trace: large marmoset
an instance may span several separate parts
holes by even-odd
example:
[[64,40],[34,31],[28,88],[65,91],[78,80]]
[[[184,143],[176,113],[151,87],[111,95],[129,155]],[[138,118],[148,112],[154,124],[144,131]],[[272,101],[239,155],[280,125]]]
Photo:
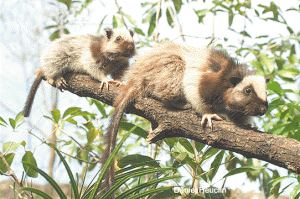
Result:
[[[227,115],[229,119],[238,124],[248,124],[250,116],[264,115],[268,109],[266,86],[268,80],[263,76],[256,75],[256,73],[247,69],[246,65],[237,62],[226,54],[219,50],[207,47],[203,48],[198,48],[166,42],[155,46],[149,51],[137,57],[137,58],[126,75],[128,82],[120,87],[120,91],[114,102],[115,109],[111,117],[110,123],[107,132],[110,144],[109,149],[111,154],[115,147],[116,141],[116,137],[123,114],[129,103],[140,97],[150,97],[158,100],[162,102],[168,107],[184,104],[186,101],[202,117],[201,126],[207,121],[207,126],[212,127],[211,119],[222,120],[219,114],[223,114]],[[112,186],[115,180],[111,176],[108,183]]]

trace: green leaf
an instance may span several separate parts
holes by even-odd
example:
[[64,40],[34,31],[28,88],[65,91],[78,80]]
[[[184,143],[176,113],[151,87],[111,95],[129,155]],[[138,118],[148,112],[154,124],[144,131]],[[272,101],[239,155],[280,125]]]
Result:
[[66,33],[66,35],[71,33],[70,32],[68,29],[64,28],[63,30],[65,35]]
[[9,117],[9,121],[12,128],[15,129],[16,123],[14,119],[10,118]]
[[[155,11],[151,17],[149,26],[148,31],[148,36],[151,36],[156,26],[156,13]],[[161,12],[160,13],[161,15]]]
[[88,121],[82,124],[89,130],[94,130],[95,128],[93,123],[89,120],[90,121]]
[[[89,159],[89,155],[87,150],[82,150],[77,148],[78,150],[76,156],[77,158],[82,159],[88,161]],[[78,160],[80,164],[82,163],[81,160]]]
[[270,81],[267,85],[267,89],[270,90],[271,90],[276,93],[279,94],[281,93],[282,89],[279,83],[275,81]]
[[296,128],[297,130],[299,126],[299,122],[300,118],[299,120],[300,117],[299,116],[297,117],[298,116],[294,117],[292,121],[288,123],[285,124],[285,129],[284,127],[283,132],[295,132]]
[[255,12],[258,17],[259,17],[259,13],[255,8]]
[[290,34],[293,34],[294,32],[291,27],[287,26],[287,28]]
[[282,77],[288,78],[292,78],[298,76],[300,72],[295,68],[290,68],[286,69],[278,70],[277,73],[279,75]]
[[206,16],[207,12],[211,11],[208,9],[203,9],[201,10],[197,10],[199,11],[194,10],[194,11],[198,17],[198,23],[203,23],[203,18]]
[[113,18],[113,28],[119,28],[123,26],[124,26],[124,24],[123,20],[119,17],[114,15]]
[[46,143],[55,150],[64,166],[67,171],[70,181],[71,186],[73,191],[74,197],[75,198],[79,198],[79,195],[76,182],[72,173],[72,172],[65,159],[61,154],[59,150],[52,144],[50,143]]
[[20,187],[19,190],[24,191],[26,191],[34,193],[40,196],[44,199],[53,199],[52,197],[47,194],[46,193],[34,188],[30,187]]
[[179,138],[179,143],[188,151],[193,154],[194,154],[194,150],[191,144],[187,139],[183,138]]
[[180,12],[182,4],[182,0],[172,0],[176,11],[178,14]]
[[133,166],[137,164],[143,163],[145,164],[141,166],[147,166],[160,167],[158,163],[153,159],[150,157],[137,154],[133,154],[135,155],[130,155],[126,156],[120,160],[119,159],[118,166],[118,167],[123,168],[129,165],[133,165]]
[[145,168],[145,163],[143,162],[136,164],[133,166],[127,166],[115,172],[116,176],[116,180],[126,177],[122,174],[128,173],[126,174],[130,174],[130,172],[135,172],[139,170],[144,170],[142,169],[147,168],[146,166]]
[[106,14],[101,21],[96,32],[96,34],[100,34],[100,31],[104,21],[107,16]]
[[263,175],[263,179],[261,185],[262,189],[264,192],[265,197],[267,198],[272,194],[270,193],[271,185],[267,182],[269,182],[271,178],[270,177],[268,173],[264,170],[261,172]]
[[25,154],[22,159],[23,166],[23,167],[25,171],[28,176],[34,178],[38,177],[38,173],[34,170],[32,169],[27,165],[23,163],[24,162],[29,163],[27,164],[31,164],[36,167],[37,167],[37,164],[32,152],[30,151],[26,151]]
[[73,120],[75,119],[69,118],[67,119],[66,120],[66,121],[74,125],[77,125],[77,121]]
[[226,174],[223,178],[224,178],[234,175],[241,173],[255,171],[258,169],[254,167],[239,167],[241,168],[237,168],[232,170]]
[[[299,184],[295,186],[289,196],[289,198],[297,199],[296,198],[297,194],[300,189],[300,184]],[[299,199],[299,194],[298,197]]]
[[189,155],[185,152],[180,152],[182,153],[178,153],[180,154],[176,156],[176,161],[180,163],[180,164],[184,164],[185,163],[188,156]]
[[69,115],[71,115],[80,111],[82,109],[78,107],[71,107],[67,109],[64,113],[62,118],[64,118]]
[[52,111],[51,112],[53,119],[53,120],[55,123],[59,123],[58,122],[60,119],[61,115],[59,110],[57,109],[56,109]]
[[176,138],[166,138],[162,140],[170,147],[168,148],[172,149],[174,147],[175,143],[178,139]]
[[271,186],[276,186],[278,184],[284,179],[288,178],[292,178],[292,176],[281,176],[283,177],[278,177],[271,180],[269,183],[273,185]]
[[105,109],[105,104],[97,100],[93,99],[92,98],[92,103],[96,105],[97,108],[100,112],[102,114],[103,118],[108,118],[108,114],[107,116]]
[[140,29],[135,27],[134,30],[134,32],[143,36],[145,36],[145,33]]
[[92,129],[87,132],[87,136],[88,142],[89,144],[93,142],[97,136],[98,135],[98,131],[94,128],[95,129]]
[[136,26],[137,25],[136,21],[131,17],[133,16],[128,15],[123,13],[123,14],[129,21],[132,25]]
[[[181,194],[179,193],[175,193],[174,190],[168,189],[170,190],[161,191],[161,192],[156,194],[152,196],[151,195],[151,199],[164,199],[177,198],[181,196]],[[194,196],[193,199],[195,199]],[[204,199],[203,197],[202,199]]]
[[62,3],[66,5],[68,10],[70,10],[70,9],[72,5],[72,0],[57,0],[57,1]]
[[61,199],[67,199],[66,195],[63,192],[59,185],[46,173],[42,170],[33,165],[26,162],[21,162],[31,168],[33,170],[34,170],[43,176],[54,189]]
[[205,191],[205,198],[218,199],[225,199],[222,193],[217,193],[216,190],[221,191],[221,190],[215,187],[209,187],[205,189],[208,191]]
[[195,144],[197,151],[200,152],[205,146],[206,145],[196,141]]
[[[146,131],[142,128],[131,123],[125,122],[121,122],[120,125],[120,129],[122,129],[128,131],[132,131],[133,134],[137,135],[146,139],[148,135],[148,132]],[[132,130],[133,128],[135,129],[133,130]],[[135,128],[133,127],[137,127]]]
[[43,28],[45,29],[48,30],[46,29],[56,28],[59,26],[57,25],[50,25],[52,26],[47,26]]
[[1,117],[0,118],[0,125],[5,126],[7,125],[6,121]]
[[256,37],[254,37],[258,39],[263,38],[268,38],[270,36],[268,35],[261,35]]
[[223,157],[225,153],[225,150],[221,150],[223,151],[219,151],[221,152],[219,153],[218,154],[215,158],[213,162],[212,162],[210,167],[211,171],[209,173],[209,178],[211,182],[212,180],[215,176],[221,164]]
[[289,184],[283,188],[279,194],[281,194],[289,187],[293,184],[295,183],[293,182]]
[[89,111],[80,111],[78,112],[73,114],[72,116],[81,116],[87,120],[85,121],[94,120],[96,116],[96,114],[88,112]]
[[267,182],[271,184],[270,193],[274,194],[276,198],[277,197],[279,196],[280,184],[281,180],[275,182],[278,182],[275,184],[276,183],[271,183],[271,181],[272,181],[279,178],[279,174],[277,170],[275,170],[274,172],[273,170],[273,175],[272,179],[274,179],[269,182]]
[[[147,175],[149,175],[153,173],[158,173],[170,170],[174,168],[143,168],[138,170],[137,170],[129,172],[130,173],[120,174],[118,177],[118,181],[116,178],[116,182],[112,188],[106,192],[103,196],[103,198],[105,198],[109,196],[121,186],[125,184],[124,183],[132,178]],[[128,198],[130,198],[129,196]],[[120,177],[121,176],[123,177]]]
[[3,152],[4,152],[6,153],[15,149],[21,145],[23,145],[25,148],[26,143],[27,142],[23,141],[19,143],[11,142],[7,142],[3,144]]
[[211,147],[209,147],[203,154],[201,158],[200,164],[201,163],[217,153],[218,152],[221,150]]
[[[81,14],[84,9],[88,7],[87,6],[94,0],[84,0],[86,1],[82,3],[80,10],[76,11],[75,17],[80,14]],[[74,4],[76,2],[81,3],[81,1],[73,1]]]
[[273,61],[269,58],[268,58],[266,54],[262,53],[260,53],[261,62],[263,66],[264,66],[268,69],[269,73],[272,73],[274,70],[274,66]]
[[[118,199],[122,199],[127,198],[135,193],[137,193],[141,190],[147,187],[149,187],[149,188],[153,185],[157,185],[159,183],[178,178],[181,178],[181,176],[172,176],[170,177],[163,177],[159,179],[151,180],[145,183],[143,183],[132,188],[124,192],[117,197],[115,198]],[[162,197],[158,198],[160,199],[164,198]],[[154,198],[152,197],[151,197],[152,199]],[[153,197],[156,198],[158,197]]]
[[247,34],[249,33],[245,31],[241,31],[240,34],[246,37],[252,38],[251,37],[251,35]]
[[58,38],[60,37],[60,32],[61,31],[57,30],[56,31],[52,33],[49,39],[52,41],[53,41]]
[[[14,158],[15,154],[16,153],[9,153],[5,155],[5,159],[9,166],[10,166]],[[4,173],[8,172],[7,171],[7,168],[3,161],[0,159],[0,170]]]
[[[299,64],[299,60],[296,55],[296,53],[295,55],[296,51],[295,53],[292,54],[288,57],[288,58],[291,63],[296,65]],[[294,46],[293,44],[292,49],[295,50],[295,45]]]
[[152,7],[156,5],[155,3],[145,2],[146,3],[141,3],[141,7],[145,7],[149,5],[152,5]]
[[169,26],[173,28],[174,26],[173,20],[171,15],[168,8],[167,10],[166,8],[167,23],[168,21]]
[[[116,147],[113,152],[109,157],[105,164],[104,165],[95,184],[93,186],[95,187],[92,190],[92,192],[89,197],[89,199],[94,199],[96,194],[97,189],[99,186],[104,177],[104,176],[108,170],[108,169],[113,161],[115,156],[120,149],[122,145],[129,136],[130,136],[131,132],[128,132],[122,139]],[[133,128],[132,130],[134,130]]]
[[[21,121],[25,118],[24,117],[23,112],[19,112],[16,117],[15,119],[16,125]],[[20,125],[19,123],[18,127]]]
[[126,198],[129,199],[135,199],[142,198],[146,198],[145,196],[161,192],[168,190],[172,190],[174,187],[175,186],[170,186],[168,187],[162,187],[154,189],[151,189],[147,191],[144,191],[140,193],[133,196]]
[[229,16],[228,22],[229,20],[229,27],[232,25],[233,21],[234,15],[232,11],[233,10],[229,10],[228,14],[229,14],[228,18]]

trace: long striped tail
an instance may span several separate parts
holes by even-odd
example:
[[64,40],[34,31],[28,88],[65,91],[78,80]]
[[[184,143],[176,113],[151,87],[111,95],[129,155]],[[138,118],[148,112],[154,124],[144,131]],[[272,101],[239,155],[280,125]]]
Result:
[[[105,155],[103,163],[105,163],[108,158],[112,153],[115,148],[116,144],[116,140],[118,131],[122,118],[124,112],[130,102],[134,99],[136,94],[137,94],[137,88],[136,90],[133,86],[127,85],[122,89],[120,95],[118,95],[115,101],[114,106],[116,107],[110,118],[110,122],[108,127],[107,130],[106,137],[106,141],[108,144],[106,152],[103,154]],[[114,184],[114,162],[110,167],[107,174],[106,175],[106,187],[108,191]]]

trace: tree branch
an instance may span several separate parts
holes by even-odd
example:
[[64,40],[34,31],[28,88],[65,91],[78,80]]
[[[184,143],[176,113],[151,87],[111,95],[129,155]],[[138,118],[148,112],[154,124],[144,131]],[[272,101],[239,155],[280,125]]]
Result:
[[[291,138],[285,138],[278,135],[274,135],[258,131],[248,126],[238,126],[231,122],[227,121],[213,121],[213,129],[207,128],[203,128],[200,124],[201,118],[192,110],[180,110],[168,109],[159,101],[149,98],[139,98],[125,110],[128,113],[132,113],[143,117],[150,121],[154,130],[148,136],[147,141],[153,143],[165,138],[178,137],[185,137],[216,148],[229,150],[243,155],[248,158],[257,158],[287,169],[300,175],[300,142]],[[92,79],[88,76],[79,74],[74,74],[65,77],[68,87],[62,88],[82,97],[90,97],[111,105],[119,90],[114,84],[109,84],[109,90],[105,87],[100,91],[100,82]]]

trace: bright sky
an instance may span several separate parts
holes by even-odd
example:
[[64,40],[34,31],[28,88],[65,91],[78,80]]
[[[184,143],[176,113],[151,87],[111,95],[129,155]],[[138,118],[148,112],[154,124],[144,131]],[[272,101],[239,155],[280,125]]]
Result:
[[[1,10],[0,19],[1,30],[0,55],[0,78],[1,87],[0,92],[0,116],[7,120],[9,117],[13,117],[22,110],[30,85],[25,82],[28,77],[28,82],[32,82],[34,77],[33,72],[36,68],[38,64],[38,54],[45,46],[49,41],[49,31],[43,31],[44,26],[51,25],[46,16],[50,16],[55,14],[51,6],[44,1],[33,0],[29,1],[12,0],[12,1],[0,1]],[[104,8],[100,1],[94,1],[82,15],[77,18],[75,24],[71,17],[72,24],[70,28],[71,33],[75,35],[86,34],[95,34],[104,15],[110,15],[105,21],[104,27],[111,25],[111,13],[116,13],[117,8],[112,0],[105,3],[106,7]],[[202,25],[196,25],[198,20],[192,9],[203,9],[209,7],[201,3],[193,3],[188,6],[183,6],[179,18],[184,34],[200,37],[198,38],[190,37],[186,37],[187,44],[198,46],[203,46],[210,42],[205,37],[211,36],[213,27],[211,23],[212,19],[212,15],[208,15],[205,19],[206,26]],[[253,19],[253,23],[247,22],[247,30],[250,35],[254,36],[266,34],[271,36],[276,36],[280,35],[287,36],[290,35],[284,26],[270,21],[264,22]],[[39,107],[44,107],[43,97],[43,92],[47,92],[46,98],[50,98],[50,86],[44,83],[39,89],[33,107],[33,113],[30,121],[41,129],[50,128],[50,126],[45,126],[46,122],[42,115],[46,113],[45,109]],[[216,37],[221,37],[225,35],[228,37],[231,44],[237,44],[241,38],[231,31],[227,30],[228,18],[226,14],[220,15],[215,20],[215,29]],[[140,19],[145,9],[141,9],[138,1],[131,0],[126,1],[118,0],[119,4],[124,12],[131,15],[137,21],[139,26],[146,32],[148,25],[142,25]],[[82,107],[86,110],[90,110],[85,99],[82,99],[68,92],[59,93],[59,109],[64,110],[68,107],[73,106],[77,106]],[[258,183],[253,183],[247,182],[245,175],[238,175],[237,177],[229,178],[226,183],[231,189],[241,188],[244,192],[254,190],[258,191]],[[27,127],[23,126],[20,132],[7,132],[7,129],[1,128],[0,144],[9,141],[19,142],[23,140],[27,140]],[[42,169],[46,169],[49,161],[45,161],[44,154],[48,152],[48,148],[42,145],[36,139],[32,139],[28,149],[38,145],[35,155],[38,163],[45,163],[38,166]],[[166,23],[161,23],[159,27],[160,38],[167,38],[174,39],[179,36],[178,25],[172,31]],[[285,17],[291,27],[296,31],[300,31],[299,21],[300,17],[299,13],[293,12],[289,12]],[[274,2],[284,11],[293,5],[299,5],[299,1],[295,0],[285,1],[275,0]],[[244,18],[235,18],[233,26],[240,31],[244,29]],[[57,177],[67,179],[66,173],[63,169],[59,168],[55,175]],[[20,153],[16,158],[13,168],[17,168],[21,166],[17,164],[22,156]],[[37,37],[33,35],[33,31],[38,29],[42,32],[42,37]],[[256,6],[263,2],[256,0],[252,0],[252,6]],[[247,39],[245,45],[251,45],[251,39]],[[287,174],[286,170],[281,169],[281,174]],[[135,39],[137,41],[141,38],[136,34]],[[15,172],[21,177],[21,170]],[[221,186],[222,180],[214,186]],[[265,5],[269,5],[269,1],[263,1]],[[176,40],[176,42],[182,42],[181,38]],[[224,170],[219,172],[225,174],[227,172]],[[143,154],[147,155],[147,150]],[[43,182],[42,178],[37,178]],[[166,22],[163,18],[161,21]],[[288,194],[291,190],[286,191]],[[1,175],[0,179],[4,179]]]

